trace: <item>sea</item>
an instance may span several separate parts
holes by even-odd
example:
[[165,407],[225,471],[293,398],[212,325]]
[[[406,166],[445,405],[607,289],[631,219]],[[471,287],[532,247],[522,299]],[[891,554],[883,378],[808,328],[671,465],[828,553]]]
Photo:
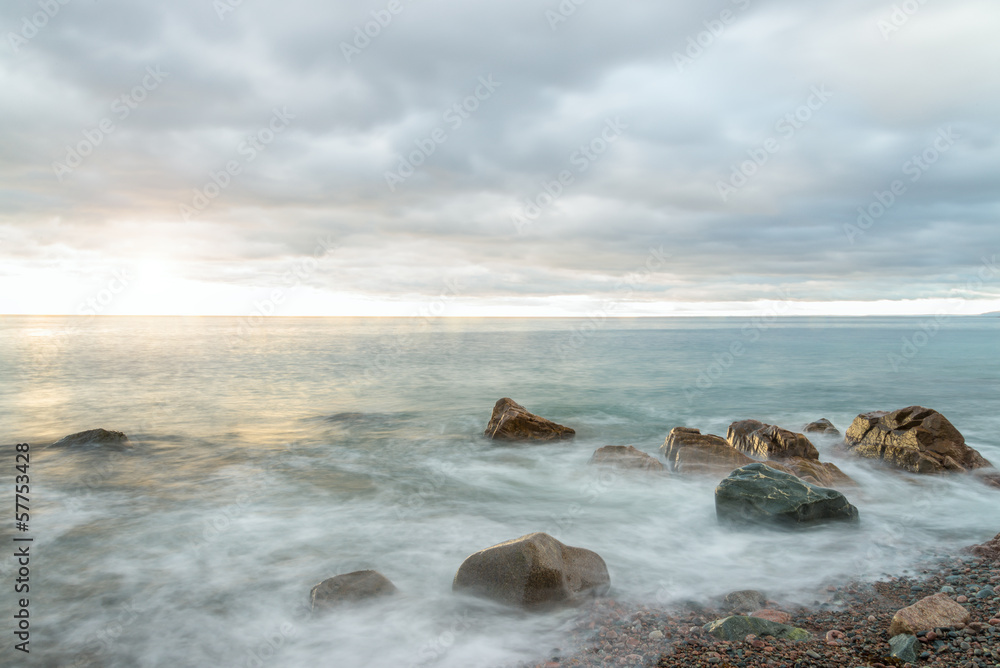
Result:
[[[752,418],[798,431],[808,422],[828,417],[843,433],[859,413],[921,405],[941,411],[986,458],[1000,465],[1000,317],[789,318],[763,315],[743,318],[576,319],[107,317],[0,317],[0,434],[6,519],[2,523],[2,666],[491,667],[541,661],[571,651],[566,636],[580,614],[574,607],[529,614],[452,592],[452,578],[465,558],[477,550],[536,531],[601,554],[609,569],[612,597],[628,604],[665,606],[714,599],[736,589],[757,589],[786,604],[827,605],[826,585],[907,573],[935,553],[952,553],[1000,532],[1000,493],[968,477],[923,477],[887,470],[844,453],[832,436],[813,438],[823,460],[834,462],[859,483],[844,492],[861,513],[858,526],[823,526],[802,531],[734,530],[716,521],[713,492],[718,480],[605,469],[587,464],[596,448],[629,444],[654,456],[672,427],[685,426],[724,436],[731,421]],[[494,403],[504,396],[577,431],[574,440],[539,444],[502,444],[483,437]],[[373,568],[395,583],[399,595],[322,614],[309,614],[309,589],[329,576]],[[15,444],[30,444],[29,530],[14,529]],[[129,449],[48,447],[67,434],[95,428],[124,431],[133,443]],[[11,593],[19,570],[11,539],[30,537],[30,594]],[[30,655],[14,650],[16,598],[30,599]]]

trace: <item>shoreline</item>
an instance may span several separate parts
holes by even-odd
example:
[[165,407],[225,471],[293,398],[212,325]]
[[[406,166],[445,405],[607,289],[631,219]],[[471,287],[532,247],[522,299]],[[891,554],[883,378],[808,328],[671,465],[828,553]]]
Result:
[[[677,607],[630,604],[607,598],[594,600],[581,608],[581,618],[565,638],[573,650],[565,654],[554,652],[540,661],[516,664],[516,668],[547,668],[612,666],[678,668],[720,668],[869,666],[876,668],[891,666],[967,666],[973,668],[1000,668],[1000,556],[997,552],[1000,535],[981,546],[970,546],[957,555],[938,555],[911,572],[870,582],[853,581],[819,591],[827,601],[817,600],[812,607],[788,606],[769,600],[767,606],[789,615],[788,625],[805,629],[813,635],[809,640],[797,641],[752,636],[736,641],[719,641],[701,628],[707,623],[738,613],[722,608],[716,603],[702,605],[692,602]],[[896,612],[942,590],[970,612],[969,624],[918,634],[920,659],[910,664],[890,656],[888,625]],[[976,598],[976,590],[986,587],[996,588],[992,596]],[[971,549],[988,545],[992,548],[973,555]]]

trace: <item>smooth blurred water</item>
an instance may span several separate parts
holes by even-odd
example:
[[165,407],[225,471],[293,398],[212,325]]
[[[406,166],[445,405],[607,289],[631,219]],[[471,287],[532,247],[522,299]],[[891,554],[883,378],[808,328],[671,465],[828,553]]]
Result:
[[[823,459],[835,462],[860,483],[846,494],[862,513],[860,528],[826,527],[800,533],[727,531],[714,521],[713,479],[619,473],[587,466],[592,452],[604,444],[630,444],[654,454],[673,426],[691,426],[722,435],[731,421],[750,417],[794,429],[825,416],[844,431],[857,413],[919,404],[942,411],[986,458],[1000,464],[998,318],[541,320],[265,319],[253,325],[231,318],[84,318],[2,317],[0,323],[0,434],[6,471],[13,470],[13,442],[32,443],[32,663],[2,653],[3,666],[487,666],[545,657],[562,644],[573,610],[530,616],[451,594],[451,579],[464,558],[478,549],[534,531],[547,531],[564,542],[598,551],[608,564],[616,598],[663,604],[754,587],[791,602],[812,603],[825,583],[902,571],[928,550],[950,550],[991,537],[999,530],[998,493],[967,479],[917,478],[842,457],[831,440],[814,439]],[[379,569],[401,589],[401,596],[319,618],[302,614],[310,587],[328,576],[363,568]],[[497,446],[481,437],[494,402],[503,395],[578,431],[576,440],[560,444]],[[128,432],[136,448],[124,453],[43,449],[65,434],[98,427]],[[4,583],[12,580],[13,561],[0,560]],[[9,545],[10,524],[4,521],[2,539]]]

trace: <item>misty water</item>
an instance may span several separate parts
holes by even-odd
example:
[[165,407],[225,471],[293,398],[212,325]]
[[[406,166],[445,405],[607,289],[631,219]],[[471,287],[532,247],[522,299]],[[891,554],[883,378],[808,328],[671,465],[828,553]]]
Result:
[[[976,318],[525,320],[268,319],[250,328],[231,318],[74,318],[4,317],[0,319],[0,432],[6,484],[12,484],[13,443],[31,443],[32,666],[494,666],[544,658],[560,647],[576,613],[571,609],[529,615],[451,593],[451,580],[464,558],[476,550],[538,530],[599,553],[608,564],[614,598],[654,604],[709,599],[735,589],[756,588],[789,602],[821,601],[825,585],[912,569],[929,552],[981,542],[1000,530],[997,492],[966,478],[919,477],[889,472],[841,454],[831,439],[813,438],[824,460],[833,461],[860,484],[845,491],[862,516],[858,527],[828,526],[795,533],[729,530],[716,524],[712,479],[616,472],[587,465],[593,450],[607,444],[631,445],[655,455],[671,427],[688,426],[723,435],[734,419],[754,418],[796,430],[824,416],[844,432],[857,413],[919,404],[940,410],[987,459],[1000,464],[998,318]],[[578,431],[573,442],[499,446],[482,437],[494,401],[505,396]],[[395,583],[401,595],[325,615],[305,614],[310,587],[328,576],[366,568],[378,569]],[[45,448],[64,435],[97,427],[126,431],[135,446],[127,451]],[[7,555],[0,562],[5,591],[16,566]],[[13,523],[4,521],[2,538],[8,546]]]

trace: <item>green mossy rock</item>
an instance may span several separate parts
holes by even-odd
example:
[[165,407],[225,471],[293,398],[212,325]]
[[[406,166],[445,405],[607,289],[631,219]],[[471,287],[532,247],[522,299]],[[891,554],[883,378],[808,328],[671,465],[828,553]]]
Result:
[[797,641],[807,640],[812,637],[809,632],[803,629],[770,621],[762,618],[743,616],[730,616],[707,624],[703,627],[706,632],[721,640],[732,641],[742,641],[747,635],[752,634],[759,636],[771,636],[776,638]]

